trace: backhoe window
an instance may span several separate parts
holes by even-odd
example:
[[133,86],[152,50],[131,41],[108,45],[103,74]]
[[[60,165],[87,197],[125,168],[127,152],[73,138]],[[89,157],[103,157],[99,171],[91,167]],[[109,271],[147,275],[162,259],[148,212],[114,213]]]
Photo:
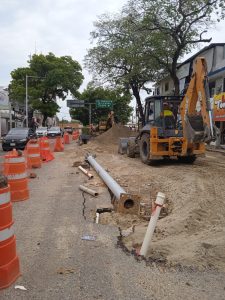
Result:
[[146,120],[147,122],[151,122],[154,121],[154,102],[149,102],[147,106],[146,113]]
[[155,101],[155,119],[159,117],[160,117],[161,113],[161,101],[159,100],[157,101]]

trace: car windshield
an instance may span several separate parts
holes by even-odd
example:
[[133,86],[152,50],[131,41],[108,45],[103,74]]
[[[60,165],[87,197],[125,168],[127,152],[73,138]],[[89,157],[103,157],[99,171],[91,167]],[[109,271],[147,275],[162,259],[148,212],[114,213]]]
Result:
[[47,127],[40,127],[39,129],[38,127],[36,131],[47,131]]
[[51,131],[60,131],[60,128],[58,127],[52,127],[48,130]]
[[8,135],[12,135],[19,134],[19,135],[26,134],[28,131],[28,129],[24,128],[15,128],[11,129],[8,133]]

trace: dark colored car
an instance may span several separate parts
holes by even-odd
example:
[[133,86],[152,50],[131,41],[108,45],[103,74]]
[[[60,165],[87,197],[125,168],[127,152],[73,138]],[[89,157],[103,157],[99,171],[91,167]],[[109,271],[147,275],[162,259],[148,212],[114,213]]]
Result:
[[36,138],[36,134],[32,129],[28,128],[24,128],[20,127],[22,128],[15,128],[11,129],[5,137],[3,137],[2,143],[2,147],[3,151],[9,151],[13,149],[22,150],[26,147],[27,142],[32,138]]
[[70,134],[74,133],[73,132],[73,128],[69,126],[65,126],[64,129],[64,131]]
[[63,134],[63,132],[60,127],[51,127],[48,129],[47,136],[47,137],[51,138],[52,137],[62,136]]

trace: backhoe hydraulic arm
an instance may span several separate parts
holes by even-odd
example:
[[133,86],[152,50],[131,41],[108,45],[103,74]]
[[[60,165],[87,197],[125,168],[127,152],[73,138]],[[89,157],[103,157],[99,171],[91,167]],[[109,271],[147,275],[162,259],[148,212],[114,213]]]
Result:
[[205,58],[199,57],[195,60],[193,68],[194,68],[188,88],[180,106],[181,116],[183,128],[183,135],[187,140],[187,144],[195,143],[208,142],[212,141],[214,137],[213,131],[213,127],[212,114],[210,100],[208,81],[207,72],[207,66]]

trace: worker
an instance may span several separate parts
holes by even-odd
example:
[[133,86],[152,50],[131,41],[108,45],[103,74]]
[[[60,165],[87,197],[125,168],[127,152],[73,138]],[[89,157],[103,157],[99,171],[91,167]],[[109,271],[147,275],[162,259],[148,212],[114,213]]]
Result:
[[163,112],[165,123],[165,129],[174,129],[176,124],[176,121],[173,113],[170,106],[166,101],[164,104],[163,102]]
[[171,117],[174,117],[174,115],[168,103],[166,102],[164,103],[163,104],[163,111],[164,117],[169,117],[167,116]]

